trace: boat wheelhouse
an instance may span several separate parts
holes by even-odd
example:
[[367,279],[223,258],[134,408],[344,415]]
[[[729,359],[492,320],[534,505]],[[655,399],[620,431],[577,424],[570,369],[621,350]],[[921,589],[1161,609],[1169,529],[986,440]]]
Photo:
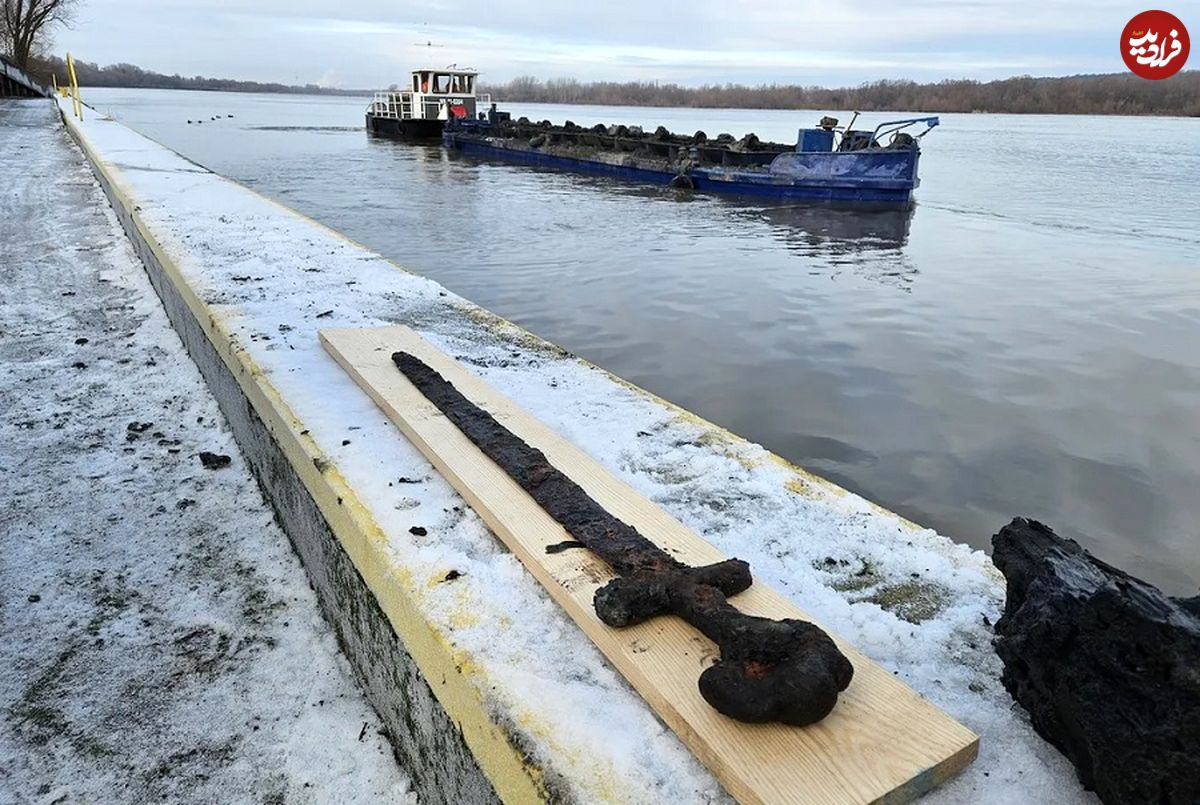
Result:
[[412,71],[408,87],[376,92],[366,112],[366,128],[369,133],[413,140],[437,140],[448,120],[472,120],[476,118],[478,104],[482,101],[485,107],[490,103],[490,95],[476,95],[478,71],[451,66],[443,69],[425,68]]

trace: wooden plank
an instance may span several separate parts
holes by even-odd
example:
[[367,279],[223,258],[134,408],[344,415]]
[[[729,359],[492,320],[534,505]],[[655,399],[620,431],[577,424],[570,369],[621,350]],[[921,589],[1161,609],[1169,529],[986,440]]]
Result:
[[[718,714],[701,698],[695,682],[714,654],[714,645],[679,618],[663,617],[626,629],[610,629],[598,620],[591,605],[594,591],[612,576],[606,565],[587,550],[545,554],[545,547],[566,540],[565,532],[504,471],[487,458],[396,369],[389,356],[400,349],[420,358],[526,442],[542,450],[550,461],[610,512],[689,565],[709,564],[725,558],[720,552],[578,449],[405,326],[367,329],[329,329],[319,333],[324,347],[467,501],[656,712],[739,801],[746,803],[825,803],[906,802],[919,796],[971,763],[978,751],[978,737],[843,641],[832,635],[856,669],[854,679],[829,718],[806,728],[744,724]],[[810,618],[771,587],[758,582],[732,600],[744,611],[774,618]]]

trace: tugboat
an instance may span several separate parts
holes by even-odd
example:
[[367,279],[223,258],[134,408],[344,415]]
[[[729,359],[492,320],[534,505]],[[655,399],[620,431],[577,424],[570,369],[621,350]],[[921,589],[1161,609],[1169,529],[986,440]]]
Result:
[[476,95],[477,71],[457,68],[452,65],[444,69],[424,68],[412,71],[409,88],[376,92],[366,112],[366,129],[371,134],[396,137],[411,141],[435,141],[439,139],[448,120],[471,120],[475,119],[478,101],[490,105],[490,95]]

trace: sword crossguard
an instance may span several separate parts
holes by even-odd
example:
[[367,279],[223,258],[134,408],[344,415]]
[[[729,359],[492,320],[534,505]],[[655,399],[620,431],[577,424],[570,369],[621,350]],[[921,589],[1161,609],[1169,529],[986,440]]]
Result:
[[753,583],[748,563],[739,559],[730,559],[707,566],[691,567],[680,565],[671,568],[646,570],[631,575],[614,578],[596,591],[593,602],[597,614],[601,621],[612,627],[623,627],[637,624],[658,615],[677,613],[675,602],[693,586],[705,586],[715,588],[726,596],[734,595],[748,588]]

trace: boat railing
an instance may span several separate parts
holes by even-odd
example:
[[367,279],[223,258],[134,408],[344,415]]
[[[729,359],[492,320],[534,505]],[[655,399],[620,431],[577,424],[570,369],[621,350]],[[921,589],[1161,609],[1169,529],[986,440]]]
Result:
[[[441,115],[442,104],[448,100],[445,96],[425,95],[417,109],[412,92],[402,91],[382,91],[374,93],[370,108],[370,114],[374,117],[396,119],[412,119],[416,117],[427,119],[436,119]],[[474,96],[476,103],[490,106],[491,102],[490,94]],[[466,99],[470,96],[451,96]]]
[[913,140],[919,140],[939,124],[939,118],[934,116],[889,121],[879,124],[872,134],[872,142],[880,142],[882,138],[888,135],[894,135],[902,130],[918,124],[925,124],[926,128],[919,133],[913,136]]
[[411,102],[401,92],[386,91],[374,93],[371,108],[371,113],[373,117],[400,119],[411,115]]

